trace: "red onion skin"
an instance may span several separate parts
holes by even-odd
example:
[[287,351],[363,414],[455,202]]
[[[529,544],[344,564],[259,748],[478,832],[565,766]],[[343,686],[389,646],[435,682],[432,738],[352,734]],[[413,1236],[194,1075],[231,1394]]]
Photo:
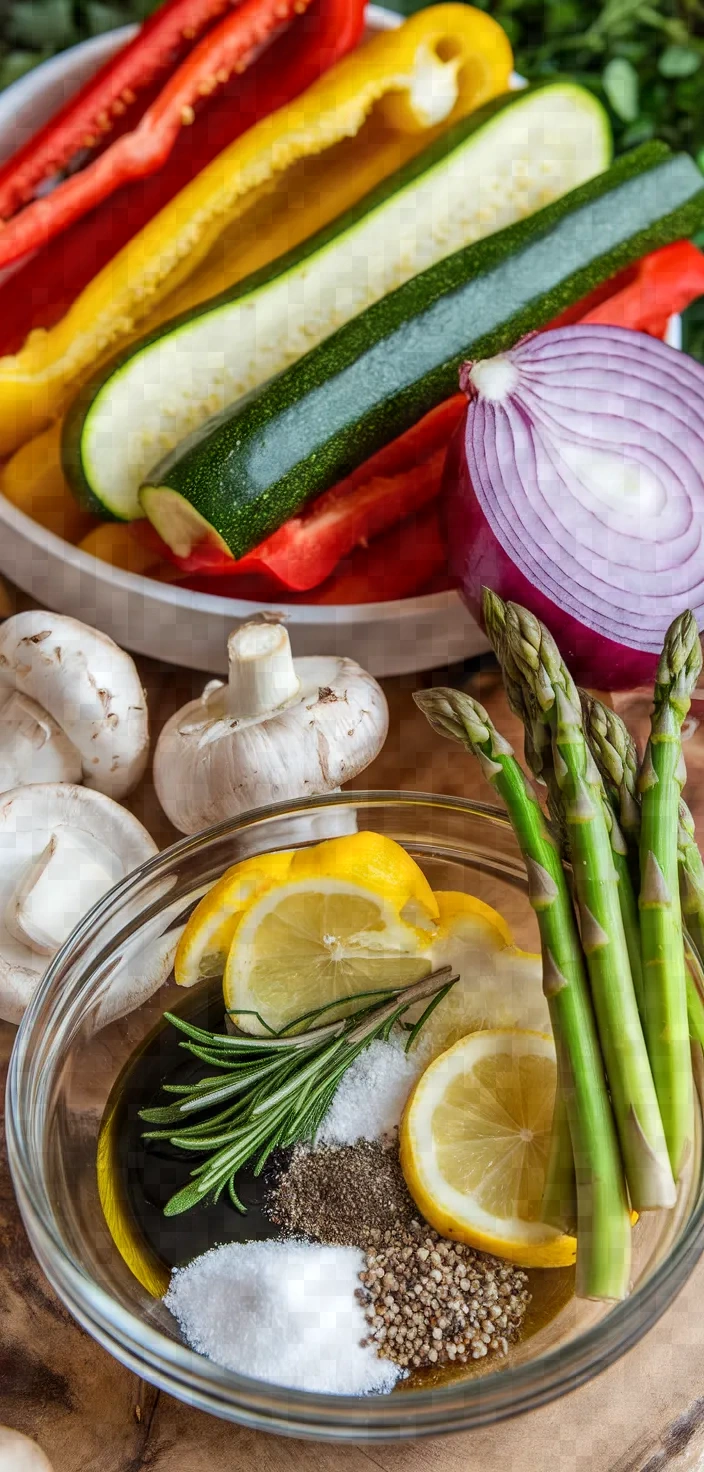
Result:
[[449,568],[471,613],[481,625],[482,588],[489,587],[502,598],[521,604],[543,621],[552,633],[576,683],[593,689],[608,690],[630,689],[653,683],[658,661],[658,654],[633,649],[606,638],[569,614],[535,588],[509,558],[488,523],[474,492],[465,454],[466,414],[453,434],[448,449],[441,492],[443,498]]

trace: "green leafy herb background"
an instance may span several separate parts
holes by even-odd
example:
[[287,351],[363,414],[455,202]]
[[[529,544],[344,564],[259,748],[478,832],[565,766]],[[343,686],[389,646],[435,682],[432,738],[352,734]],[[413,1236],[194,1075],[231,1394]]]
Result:
[[[474,0],[482,8],[490,11],[506,29],[514,47],[517,69],[529,79],[568,72],[592,89],[609,108],[619,150],[657,136],[674,146],[689,149],[704,167],[704,0],[538,0]],[[154,0],[13,0],[0,0],[0,88],[5,86],[43,60],[78,41],[147,15],[154,7]],[[425,0],[386,0],[390,7],[407,14],[424,7]]]
[[141,20],[155,8],[155,0],[0,0],[0,90],[49,57],[81,41],[136,20]]

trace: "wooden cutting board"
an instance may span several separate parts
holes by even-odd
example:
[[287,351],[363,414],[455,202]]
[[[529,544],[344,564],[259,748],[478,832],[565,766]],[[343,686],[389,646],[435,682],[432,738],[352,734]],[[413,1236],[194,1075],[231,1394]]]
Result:
[[[33,1257],[20,1221],[3,1153],[0,1170],[0,1421],[35,1437],[60,1472],[240,1472],[354,1472],[549,1472],[677,1472],[704,1467],[704,1263],[656,1327],[625,1357],[596,1380],[538,1412],[473,1433],[415,1442],[339,1446],[289,1440],[244,1430],[195,1411],[156,1390],[117,1363],[77,1327],[49,1287]],[[415,681],[408,677],[384,682],[391,712],[391,731],[384,751],[356,786],[434,791],[492,800],[474,764],[432,732],[411,701]],[[184,702],[201,693],[202,676],[142,660],[154,732]],[[152,786],[147,779],[129,804],[163,847],[178,836],[161,814]],[[471,685],[519,748],[519,733],[505,706],[496,675],[475,676]],[[697,766],[704,768],[704,739],[688,746],[690,780],[704,801],[704,782],[696,782]],[[15,1029],[0,1023],[0,1064],[5,1072]]]

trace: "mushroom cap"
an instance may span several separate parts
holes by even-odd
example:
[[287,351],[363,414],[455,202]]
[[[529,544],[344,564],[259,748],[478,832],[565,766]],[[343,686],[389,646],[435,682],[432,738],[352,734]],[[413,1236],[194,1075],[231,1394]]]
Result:
[[131,791],[144,772],[148,756],[148,720],[145,694],[132,658],[104,634],[72,618],[40,610],[32,610],[12,616],[0,628],[0,687],[21,691],[51,716],[78,751],[85,785],[118,800]]
[[[57,907],[65,929],[70,915],[76,922],[106,890],[158,851],[154,842],[138,819],[111,799],[86,787],[65,783],[39,783],[16,788],[0,797],[0,1019],[18,1024],[50,960],[65,936],[40,951],[41,939],[31,945],[18,937],[23,931],[14,921],[9,928],[6,918],[31,876],[37,877],[36,894],[41,903],[38,914],[30,909],[23,923],[27,930],[38,924],[51,930],[51,886],[55,883]],[[59,854],[56,878],[44,860],[53,837],[64,835],[85,846],[86,867],[82,876],[80,848],[73,868],[68,871]],[[105,878],[96,886],[95,866]]]
[[355,662],[347,658],[321,657],[294,661],[301,688],[295,698],[268,716],[241,720],[226,713],[225,686],[207,686],[203,699],[189,703],[171,718],[159,736],[154,758],[154,778],[157,795],[169,819],[184,833],[191,833],[252,808],[293,798],[312,796],[335,790],[363,770],[380,750],[388,730],[388,708],[381,686]]
[[53,1472],[52,1465],[37,1443],[32,1439],[9,1427],[0,1426],[0,1472]]

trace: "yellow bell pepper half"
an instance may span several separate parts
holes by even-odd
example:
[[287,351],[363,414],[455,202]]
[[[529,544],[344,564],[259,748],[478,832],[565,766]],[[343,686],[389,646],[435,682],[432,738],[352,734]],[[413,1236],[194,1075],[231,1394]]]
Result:
[[95,524],[95,518],[79,507],[71,492],[62,470],[60,442],[61,438],[61,425],[57,423],[21,447],[4,468],[1,484],[2,493],[14,506],[49,531],[73,543],[84,537]]
[[140,575],[154,575],[163,567],[168,571],[173,571],[173,564],[166,564],[156,551],[136,537],[130,525],[126,523],[100,523],[78,542],[79,549],[117,568]]
[[513,56],[505,33],[491,17],[465,4],[442,4],[415,15],[397,30],[380,33],[339,63],[294,102],[262,120],[221,153],[106,265],[53,328],[32,331],[19,354],[0,359],[0,456],[6,456],[62,413],[77,389],[103,359],[165,318],[211,297],[312,234],[430,142],[449,125],[508,88]]

